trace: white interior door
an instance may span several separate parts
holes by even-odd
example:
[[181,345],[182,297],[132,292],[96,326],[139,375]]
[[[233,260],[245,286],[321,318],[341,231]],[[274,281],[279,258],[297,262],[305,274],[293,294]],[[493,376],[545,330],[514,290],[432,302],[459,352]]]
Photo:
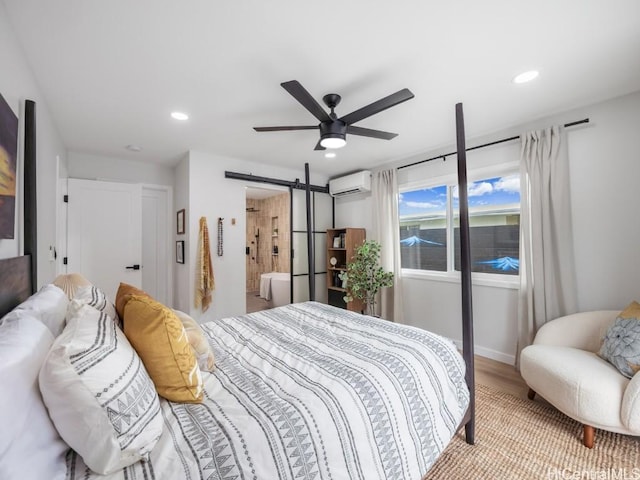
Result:
[[169,235],[170,229],[170,210],[171,196],[169,187],[142,185],[142,266],[142,288],[153,297],[165,305],[171,305],[172,270],[170,261],[172,254]]
[[63,263],[63,258],[67,256],[67,215],[68,217],[67,205],[63,199],[68,194],[67,183],[67,178],[58,179],[57,186],[57,195],[56,193],[57,209],[56,236],[56,250],[55,254],[56,266],[56,275],[65,274],[67,273],[67,265]]
[[141,209],[141,185],[87,180],[68,179],[68,208],[67,271],[80,273],[93,283],[101,288],[113,301],[120,281],[142,288]]

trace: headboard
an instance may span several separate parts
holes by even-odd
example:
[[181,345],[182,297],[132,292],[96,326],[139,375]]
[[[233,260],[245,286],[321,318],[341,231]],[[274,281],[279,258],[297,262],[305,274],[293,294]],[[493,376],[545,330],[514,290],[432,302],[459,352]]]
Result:
[[22,235],[24,243],[23,250],[26,254],[18,257],[0,259],[0,318],[35,292],[37,281],[37,232],[36,163],[36,120],[35,101],[25,99],[24,126],[23,179],[23,196],[22,201],[24,206]]
[[31,266],[31,258],[28,254],[19,257],[0,259],[0,318],[30,296],[32,291]]

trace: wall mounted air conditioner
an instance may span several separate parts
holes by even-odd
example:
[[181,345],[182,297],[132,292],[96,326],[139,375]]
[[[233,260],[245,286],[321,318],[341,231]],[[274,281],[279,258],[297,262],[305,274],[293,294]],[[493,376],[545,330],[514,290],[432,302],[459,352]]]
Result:
[[329,191],[331,196],[337,197],[367,192],[371,191],[371,172],[367,170],[356,172],[356,173],[333,179],[329,181]]

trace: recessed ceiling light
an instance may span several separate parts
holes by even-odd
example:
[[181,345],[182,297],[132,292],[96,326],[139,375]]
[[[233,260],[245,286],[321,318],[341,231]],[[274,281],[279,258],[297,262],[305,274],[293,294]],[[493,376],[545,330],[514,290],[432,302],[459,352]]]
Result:
[[188,120],[189,116],[185,113],[176,111],[171,113],[171,117],[177,120],[183,120],[181,121]]
[[514,76],[513,82],[517,84],[525,83],[533,80],[539,76],[539,72],[535,70],[530,70],[532,71],[527,71],[520,74],[515,77]]
[[325,158],[334,158],[336,157],[336,153],[332,152],[328,152],[324,154]]
[[132,144],[130,144],[125,147],[125,148],[130,151],[135,152],[140,152],[142,151],[142,147]]

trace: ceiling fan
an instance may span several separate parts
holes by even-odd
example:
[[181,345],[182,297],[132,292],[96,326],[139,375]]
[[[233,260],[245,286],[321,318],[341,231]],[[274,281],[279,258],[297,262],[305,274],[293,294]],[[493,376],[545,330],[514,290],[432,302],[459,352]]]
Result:
[[339,118],[335,114],[334,110],[341,100],[341,96],[337,94],[328,94],[323,97],[323,102],[332,110],[328,114],[324,109],[298,81],[294,80],[280,84],[286,90],[315,117],[321,122],[317,125],[307,126],[290,126],[254,127],[254,131],[261,132],[295,130],[305,130],[320,129],[320,139],[313,150],[324,150],[328,148],[340,148],[346,145],[346,134],[363,136],[381,139],[390,140],[399,134],[354,126],[353,124],[380,112],[413,98],[414,94],[406,88],[381,99]]

